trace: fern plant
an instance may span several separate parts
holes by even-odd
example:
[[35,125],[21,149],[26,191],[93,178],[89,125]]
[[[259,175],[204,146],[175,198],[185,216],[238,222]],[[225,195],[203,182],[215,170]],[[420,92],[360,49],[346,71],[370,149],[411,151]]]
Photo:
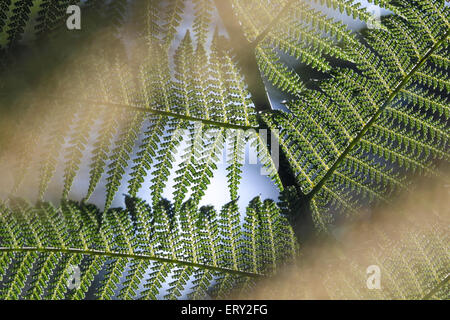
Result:
[[[145,297],[156,297],[162,282],[169,277],[174,278],[166,297],[178,298],[194,276],[193,298],[203,296],[211,284],[218,297],[237,283],[248,287],[247,276],[275,270],[281,257],[293,255],[296,245],[290,228],[274,202],[251,201],[242,226],[237,203],[246,143],[251,142],[270,177],[282,193],[283,201],[279,206],[289,213],[297,233],[308,220],[317,230],[328,231],[344,214],[355,215],[364,207],[389,202],[395,192],[408,188],[407,174],[416,173],[448,179],[439,171],[439,163],[448,164],[448,79],[449,7],[442,1],[373,0],[375,4],[390,11],[379,28],[356,32],[319,10],[325,6],[367,23],[373,18],[367,9],[349,0],[275,0],[267,1],[201,0],[191,3],[194,9],[193,28],[178,41],[176,37],[187,5],[184,0],[152,1],[93,1],[82,4],[88,13],[109,19],[115,27],[86,33],[87,39],[68,63],[21,92],[22,98],[5,101],[21,110],[14,140],[2,150],[13,147],[18,156],[6,179],[11,195],[20,195],[24,187],[34,186],[40,203],[35,206],[6,199],[2,206],[1,252],[3,273],[15,276],[4,283],[3,294],[6,298],[30,297],[84,297],[95,275],[100,275],[102,284],[95,295],[102,298],[135,297],[148,269],[153,267]],[[0,6],[0,45],[6,48],[2,55],[9,61],[23,34],[46,34],[50,43],[61,41],[56,26],[68,1],[16,1],[8,1]],[[224,147],[228,152],[227,177],[231,201],[217,215],[211,208],[199,208]],[[68,294],[62,286],[68,275],[66,268],[58,267],[54,259],[63,259],[65,267],[76,261],[83,266],[83,290]],[[82,204],[69,201],[84,158],[88,157],[90,172]],[[64,169],[60,211],[44,200],[59,166]],[[271,157],[267,141],[258,129],[270,129],[282,149],[279,168]],[[266,91],[270,85],[286,94],[286,110],[273,110]],[[132,209],[111,209],[114,199],[123,187],[129,191]],[[286,61],[288,55],[320,76],[317,81],[297,73]],[[149,174],[151,203],[147,206],[135,198]],[[104,193],[104,214],[86,204],[95,192]],[[174,175],[173,208],[162,197],[172,171]],[[131,44],[120,40],[126,30],[135,30]],[[11,84],[5,76],[0,83],[1,92],[7,93]],[[175,154],[181,149],[182,162],[175,168]],[[125,23],[127,14],[132,16],[132,27]],[[39,125],[35,125],[36,114],[40,114]],[[225,29],[220,30],[219,17]]]

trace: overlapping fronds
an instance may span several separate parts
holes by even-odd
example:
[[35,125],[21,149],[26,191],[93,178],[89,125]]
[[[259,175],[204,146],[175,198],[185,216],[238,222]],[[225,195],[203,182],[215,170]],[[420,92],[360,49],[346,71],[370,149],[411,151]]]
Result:
[[[29,137],[37,135],[34,145],[45,144],[45,148],[36,153],[29,145],[26,153],[30,153],[17,168],[16,182],[12,192],[19,191],[27,174],[35,175],[34,166],[38,166],[39,198],[44,199],[47,189],[56,178],[63,156],[64,183],[63,198],[68,198],[80,168],[82,158],[87,159],[90,170],[85,200],[91,197],[102,178],[106,179],[105,207],[109,209],[126,178],[129,192],[133,196],[139,192],[147,175],[152,183],[150,189],[154,204],[158,203],[167,183],[172,168],[177,175],[174,188],[175,206],[178,210],[189,189],[193,192],[192,196],[198,204],[208,187],[226,141],[235,138],[235,132],[239,132],[237,143],[230,165],[230,192],[236,200],[241,173],[238,162],[242,162],[243,149],[249,138],[244,130],[258,128],[256,114],[239,67],[233,59],[231,50],[215,31],[210,50],[204,49],[205,41],[193,41],[188,30],[173,54],[174,68],[169,67],[169,55],[166,40],[173,28],[163,23],[169,19],[176,19],[169,23],[176,23],[178,9],[156,5],[151,2],[145,7],[148,13],[143,24],[146,31],[137,39],[140,43],[135,55],[142,61],[128,60],[121,47],[114,50],[94,44],[84,49],[78,58],[65,68],[56,86],[45,83],[42,89],[44,102],[54,107],[40,129],[47,127],[52,128],[50,133],[30,131]],[[251,138],[271,178],[281,187],[277,171],[260,133],[256,132]],[[173,164],[175,157],[185,143],[183,161],[178,169]],[[159,29],[151,19],[160,19],[163,24]],[[167,10],[176,10],[169,16]],[[129,179],[125,175],[130,167]],[[26,131],[20,128],[20,136]],[[203,10],[212,11],[208,6]]]
[[[98,298],[133,298],[139,293],[145,298],[159,297],[161,284],[171,278],[165,298],[179,298],[193,282],[189,297],[201,298],[212,292],[218,297],[236,286],[247,286],[249,281],[235,276],[276,270],[282,248],[295,248],[291,230],[272,201],[252,200],[242,226],[237,204],[246,146],[249,141],[273,182],[288,194],[295,192],[301,211],[308,206],[317,227],[326,231],[339,212],[358,213],[361,206],[390,202],[395,191],[409,188],[407,174],[417,173],[449,180],[439,169],[439,164],[448,164],[449,6],[438,0],[368,1],[390,11],[375,25],[370,10],[351,0],[257,0],[251,1],[223,0],[178,0],[134,2],[97,0],[80,3],[86,11],[85,27],[108,20],[114,27],[93,30],[84,42],[84,34],[72,35],[73,46],[65,45],[63,56],[47,74],[19,81],[20,98],[0,92],[1,109],[18,109],[17,122],[11,121],[15,136],[0,153],[3,157],[11,149],[18,158],[4,174],[10,193],[33,189],[42,203],[37,208],[18,201],[14,207],[3,207],[2,241],[6,243],[0,267],[14,277],[4,285],[3,297],[14,298],[26,293],[29,297],[83,298],[94,278],[99,279]],[[30,35],[55,34],[64,17],[65,7],[78,1],[32,1],[12,0],[0,2],[0,46],[10,53]],[[227,153],[227,177],[231,201],[217,213],[211,207],[197,208],[213,178],[224,149]],[[86,201],[97,192],[105,197],[105,213],[87,205],[69,202],[75,188],[81,180],[87,184],[82,196]],[[69,293],[63,291],[69,265],[83,265],[82,291]],[[351,31],[346,24],[321,11],[323,6],[373,26],[358,32]],[[272,110],[263,79],[285,94],[287,111]],[[58,210],[43,202],[61,179],[63,206]],[[129,192],[128,209],[110,209],[118,193]],[[276,140],[285,162],[279,169],[268,149]],[[192,28],[179,33],[188,7],[193,9]],[[169,182],[173,182],[173,205],[162,198]],[[0,89],[6,91],[14,86],[16,78],[0,79]],[[141,192],[151,194],[151,208],[135,198]],[[59,37],[49,37],[49,47],[58,45]],[[259,129],[272,129],[270,140]],[[297,73],[299,64],[312,74]],[[34,274],[29,293],[28,271]],[[124,20],[129,12],[133,21],[129,26]],[[216,21],[228,16],[232,23]],[[145,290],[139,289],[146,276]],[[284,185],[287,179],[297,185]]]
[[[126,209],[111,209],[103,213],[91,205],[64,200],[59,208],[44,202],[34,206],[20,199],[10,200],[8,207],[2,204],[0,218],[0,273],[1,277],[0,294],[2,299],[82,299],[86,297],[102,299],[119,298],[123,299],[176,298],[187,295],[194,298],[201,299],[213,294],[224,295],[236,286],[248,286],[262,276],[270,274],[296,254],[297,246],[292,230],[274,202],[256,198],[250,203],[245,224],[241,226],[235,202],[225,205],[219,214],[211,207],[198,208],[191,199],[184,203],[179,215],[172,215],[170,206],[163,202],[152,208],[138,198],[126,197]],[[69,283],[75,282],[72,272],[74,266],[81,269],[78,287],[69,287]],[[170,277],[171,282],[163,286]],[[96,281],[100,281],[100,286],[95,285]]]
[[[447,17],[450,9],[439,1],[415,2],[401,2],[389,3],[387,8],[397,14],[383,17],[382,28],[365,29],[362,38],[344,28],[343,24],[327,18],[306,4],[293,5],[291,18],[300,18],[312,25],[319,34],[325,33],[332,36],[326,45],[316,42],[316,47],[327,50],[336,37],[341,43],[335,57],[343,58],[353,62],[351,67],[334,70],[331,77],[320,82],[320,91],[308,89],[288,104],[290,113],[279,112],[263,116],[271,128],[280,128],[280,144],[286,154],[295,173],[298,184],[311,202],[311,207],[319,222],[328,213],[339,211],[355,212],[359,205],[377,202],[389,202],[389,195],[395,190],[408,187],[404,179],[405,173],[420,173],[432,176],[440,176],[434,164],[437,160],[448,161],[448,75],[445,60],[434,57],[448,50],[449,23]],[[326,2],[321,3],[334,7],[342,1]],[[272,30],[265,38],[271,38]],[[341,10],[346,9],[343,1]],[[349,9],[348,13],[356,13]]]
[[271,279],[263,281],[250,293],[245,292],[238,298],[255,299],[378,299],[409,300],[423,299],[428,300],[448,300],[450,296],[450,276],[449,272],[450,256],[448,194],[448,189],[436,180],[421,179],[413,183],[417,188],[415,193],[406,192],[393,201],[393,205],[378,207],[376,219],[347,226],[346,232],[336,232],[336,241],[325,242],[304,253],[295,265],[282,271]]

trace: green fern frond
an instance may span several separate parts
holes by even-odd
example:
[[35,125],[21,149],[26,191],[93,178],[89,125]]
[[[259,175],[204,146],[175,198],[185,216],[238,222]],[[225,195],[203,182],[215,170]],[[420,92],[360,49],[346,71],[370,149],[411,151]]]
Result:
[[246,139],[245,134],[242,130],[234,130],[230,132],[231,136],[232,137],[228,137],[229,141],[228,156],[227,154],[228,164],[227,170],[228,186],[230,191],[230,195],[232,200],[237,200],[238,196],[238,190],[240,182],[242,175],[242,168],[244,163]]
[[49,183],[54,174],[58,160],[59,155],[66,138],[69,133],[70,126],[74,120],[74,111],[64,107],[58,109],[58,105],[54,105],[55,113],[53,118],[55,122],[52,126],[53,130],[49,137],[45,148],[46,154],[43,158],[40,173],[39,199],[43,199]]
[[[432,77],[427,77],[426,68],[428,60],[447,43],[448,31],[446,19],[441,8],[434,5],[410,4],[399,3],[388,6],[408,18],[406,22],[395,16],[386,17],[385,29],[367,31],[363,42],[359,42],[354,36],[339,29],[337,25],[326,20],[305,5],[298,12],[306,19],[325,31],[340,37],[356,65],[356,69],[340,69],[333,73],[333,78],[323,81],[320,85],[323,93],[307,92],[289,105],[290,114],[275,113],[263,116],[271,128],[280,130],[280,144],[287,156],[301,186],[309,200],[324,197],[325,208],[341,208],[353,213],[358,206],[356,199],[366,199],[370,202],[388,201],[385,195],[396,188],[408,188],[398,177],[392,177],[389,169],[391,163],[410,172],[419,171],[426,174],[439,175],[431,164],[432,159],[448,159],[446,123],[448,116],[448,103],[442,95],[420,87],[420,84],[431,84],[435,89],[445,90],[446,72],[431,71]],[[418,45],[406,46],[396,39],[400,24],[409,26],[404,32],[409,32],[407,40]],[[378,156],[383,165],[374,167],[369,154]],[[425,18],[424,12],[428,10],[433,19]],[[359,158],[358,167],[355,167],[355,156]]]
[[14,45],[21,40],[23,32],[24,32],[25,26],[28,21],[31,12],[31,8],[33,5],[33,0],[22,0],[13,2],[14,6],[12,9],[12,13],[10,17],[6,32],[8,35],[8,46]]
[[195,33],[198,46],[204,46],[209,30],[211,24],[212,18],[213,5],[211,0],[194,0],[195,15],[195,19],[193,23],[193,28]]
[[209,184],[217,167],[216,163],[220,160],[221,153],[223,150],[225,139],[225,129],[219,129],[217,130],[211,129],[206,131],[205,136],[203,139],[204,146],[202,154],[196,161],[196,166],[194,178],[194,184],[192,188],[193,199],[197,204],[202,199]]
[[9,8],[10,4],[11,6],[11,0],[5,0],[7,1],[3,1],[0,5],[0,33],[2,32],[4,27],[6,24],[8,18]]
[[112,161],[109,166],[106,188],[106,197],[105,208],[109,208],[121,183],[121,179],[124,174],[131,156],[130,155],[132,151],[134,143],[137,139],[137,137],[144,119],[142,113],[135,113],[130,115],[126,125],[120,135],[115,148],[112,152],[110,158]]
[[289,70],[284,64],[282,64],[277,56],[271,49],[267,48],[257,48],[257,57],[258,61],[261,71],[275,86],[284,91],[293,95],[299,95],[303,88],[303,86],[300,77],[293,70]]
[[163,30],[164,39],[165,47],[167,48],[171,45],[172,41],[175,37],[177,31],[177,27],[180,25],[185,4],[184,5],[184,0],[169,0],[167,5],[165,11]]
[[147,174],[150,169],[156,154],[157,147],[160,142],[160,136],[162,136],[165,124],[164,120],[162,116],[158,116],[156,117],[150,117],[146,120],[150,121],[148,127],[144,135],[145,137],[141,143],[140,150],[137,155],[133,160],[134,165],[132,169],[131,178],[128,184],[128,193],[133,196],[135,196],[142,185]]
[[[241,227],[236,203],[232,202],[224,206],[219,218],[211,207],[198,208],[192,200],[185,202],[178,218],[170,214],[165,206],[160,204],[153,210],[140,199],[126,197],[127,209],[111,209],[103,213],[98,221],[99,210],[90,205],[66,201],[57,209],[47,202],[34,207],[21,200],[10,201],[10,207],[2,206],[0,237],[1,267],[4,271],[1,294],[3,299],[28,299],[44,297],[54,299],[83,299],[92,288],[97,299],[124,298],[155,298],[159,296],[162,284],[170,273],[173,280],[169,285],[166,298],[177,298],[187,289],[194,297],[203,298],[209,286],[220,287],[223,292],[228,286],[230,280],[249,277],[254,280],[265,272],[271,272],[284,261],[283,257],[288,257],[296,253],[296,247],[286,246],[285,239],[290,239],[293,233],[285,223],[275,202],[256,199],[251,202],[248,213],[256,209],[258,222],[252,231],[270,235],[271,243],[259,242],[249,252],[242,239],[247,237],[246,227]],[[70,290],[67,285],[71,278],[71,266],[79,266],[81,270],[79,287]],[[255,257],[264,265],[270,261],[270,269],[251,267],[250,263]],[[195,281],[192,289],[185,287],[192,277]],[[266,257],[265,245],[270,245],[270,254]],[[100,286],[91,288],[96,279],[100,280]],[[150,278],[144,279],[150,269]],[[140,285],[145,282],[144,289]]]
[[170,119],[168,126],[167,133],[164,137],[163,143],[161,143],[156,160],[158,161],[155,167],[153,174],[151,189],[153,201],[153,205],[156,205],[159,201],[166,182],[173,166],[174,154],[176,149],[183,139],[182,134],[186,125],[183,121],[179,121],[175,119]]

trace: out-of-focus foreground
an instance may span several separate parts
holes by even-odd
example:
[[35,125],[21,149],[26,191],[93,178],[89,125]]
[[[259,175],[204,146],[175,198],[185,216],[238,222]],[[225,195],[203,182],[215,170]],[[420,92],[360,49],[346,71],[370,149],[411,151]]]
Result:
[[[422,181],[417,181],[417,190],[403,195],[391,206],[373,213],[373,221],[365,221],[341,228],[335,235],[336,240],[309,247],[302,247],[303,254],[295,264],[282,271],[276,277],[262,282],[249,294],[242,295],[237,294],[233,297],[249,299],[422,299],[450,299],[450,284],[448,280],[450,272],[450,227],[449,186],[436,181]],[[376,267],[366,273],[369,266],[379,266],[380,289],[376,289]]]

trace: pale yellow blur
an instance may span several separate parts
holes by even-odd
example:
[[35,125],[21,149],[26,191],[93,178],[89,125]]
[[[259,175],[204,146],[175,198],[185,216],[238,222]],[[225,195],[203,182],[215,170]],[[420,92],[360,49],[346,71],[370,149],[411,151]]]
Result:
[[[406,193],[398,197],[394,205],[375,211],[373,221],[360,222],[341,228],[335,235],[336,239],[315,246],[305,245],[302,249],[302,256],[298,259],[297,264],[287,267],[274,278],[260,282],[252,293],[243,295],[237,294],[232,298],[257,299],[420,299],[426,297],[450,272],[450,211],[449,200],[450,186],[439,180],[415,180],[416,189],[410,193]],[[377,265],[381,268],[380,289],[368,290],[366,268],[371,265]],[[429,299],[450,299],[450,283],[448,282]]]
[[[127,120],[127,109],[102,104],[102,102],[117,104],[131,105],[141,100],[133,76],[135,66],[129,66],[138,50],[134,48],[128,53],[122,41],[105,41],[107,27],[76,45],[72,44],[64,39],[51,42],[53,48],[35,49],[36,55],[32,54],[22,59],[7,73],[0,74],[0,200],[12,195],[34,200],[38,197],[39,189],[45,180],[48,184],[44,193],[60,197],[64,178],[64,168],[67,161],[68,148],[74,141],[73,133],[80,128],[87,132],[88,141],[82,147],[88,157],[98,136],[98,132],[106,118],[115,118],[118,129]],[[80,170],[90,170],[87,166],[80,162]],[[145,51],[140,49],[140,54]],[[85,155],[83,161],[87,160]]]

